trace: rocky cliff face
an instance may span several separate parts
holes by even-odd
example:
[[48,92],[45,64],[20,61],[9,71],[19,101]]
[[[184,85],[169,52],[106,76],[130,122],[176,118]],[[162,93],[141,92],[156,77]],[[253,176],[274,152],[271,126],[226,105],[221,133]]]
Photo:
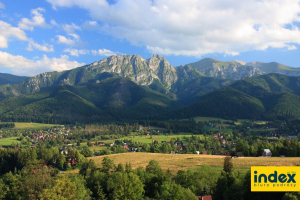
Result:
[[169,92],[176,93],[181,86],[193,80],[197,80],[204,76],[224,79],[239,80],[248,77],[253,77],[270,73],[278,73],[291,76],[300,76],[300,69],[296,68],[292,68],[278,63],[266,63],[256,62],[246,63],[238,60],[226,62],[219,61],[215,59],[206,58],[194,63],[177,67],[173,67],[166,59],[159,55],[154,55],[148,59],[144,59],[138,55],[120,55],[109,57],[85,66],[79,67],[71,70],[59,72],[47,72],[28,79],[18,84],[6,85],[0,86],[0,99],[12,96],[17,96],[22,94],[26,95],[46,89],[59,84],[75,85],[81,85],[90,82],[98,82],[109,77],[126,77],[140,85],[150,86],[150,88],[157,88],[154,90],[166,94]]
[[246,77],[254,77],[259,76],[264,74],[275,73],[292,76],[300,76],[300,68],[294,68],[283,65],[279,63],[271,62],[272,63],[254,62],[247,63],[245,62],[236,60],[232,61],[224,62],[209,58],[206,58],[201,61],[189,64],[200,72],[206,75],[206,76],[219,78],[226,79],[240,80]]
[[198,62],[189,64],[200,72],[207,76],[212,77],[214,77],[224,79],[228,79],[239,80],[244,78],[245,77],[249,77],[258,76],[264,74],[264,72],[260,70],[260,69],[253,66],[247,66],[245,62],[241,61],[222,62],[214,59],[207,58],[202,60]]
[[86,67],[87,70],[94,74],[97,74],[105,72],[114,73],[118,74],[120,76],[129,78],[133,81],[140,85],[149,85],[153,83],[154,79],[158,79],[167,89],[170,89],[172,84],[178,79],[175,68],[171,66],[169,62],[164,58],[158,55],[153,55],[150,59],[144,60],[141,56],[135,55],[121,55],[117,56],[113,56],[94,63]]

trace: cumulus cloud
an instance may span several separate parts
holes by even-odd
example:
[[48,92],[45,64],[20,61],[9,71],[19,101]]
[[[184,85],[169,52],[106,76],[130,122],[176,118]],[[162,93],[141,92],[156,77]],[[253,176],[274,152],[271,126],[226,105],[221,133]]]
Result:
[[108,56],[117,55],[117,53],[107,49],[102,48],[104,49],[94,50],[91,51],[93,55]]
[[95,30],[100,29],[100,27],[98,23],[96,22],[98,21],[85,21],[83,25],[82,26],[83,29],[90,30]]
[[53,45],[50,45],[46,43],[43,45],[41,45],[32,41],[30,41],[27,48],[28,51],[33,51],[35,49],[46,52],[53,52],[54,50]]
[[0,21],[0,48],[7,48],[8,46],[8,41],[10,38],[14,38],[25,41],[28,40],[28,39],[25,32],[19,28],[17,27],[13,27],[9,24],[3,21]]
[[65,49],[64,52],[66,52],[70,53],[70,55],[79,57],[77,56],[82,55],[83,55],[91,53],[89,52],[91,51],[84,49],[80,49],[82,50],[67,48],[69,49]]
[[72,37],[67,37],[60,35],[55,36],[58,38],[58,41],[56,42],[60,43],[65,44],[69,46],[80,46],[84,44],[80,39],[80,36],[76,34],[72,33],[73,34],[69,33],[68,35]]
[[77,30],[81,30],[81,28],[75,24],[73,23],[69,24],[63,24],[62,27],[67,33],[74,33],[76,29]]
[[114,52],[112,51],[104,48],[102,49],[95,50],[79,49],[67,48],[69,49],[65,49],[64,52],[67,52],[71,54],[69,55],[76,56],[89,54],[92,53],[90,54],[97,56],[95,55],[106,56],[110,56],[120,54],[116,52]]
[[50,26],[45,22],[45,18],[43,16],[42,12],[45,12],[45,9],[39,7],[39,8],[31,10],[31,15],[33,15],[32,19],[24,18],[22,18],[18,25],[19,25],[20,28],[26,30],[31,30],[31,32],[34,28],[35,27],[49,28]]
[[60,58],[49,58],[45,55],[40,59],[31,60],[19,55],[12,55],[6,52],[4,52],[0,51],[0,68],[9,68],[11,69],[13,74],[27,76],[33,76],[46,71],[57,71],[70,70],[70,69],[85,65],[85,63],[79,63],[76,61],[70,61],[68,56],[67,55],[63,55],[62,54]]
[[51,25],[55,26],[59,26],[56,22],[56,21],[52,19],[51,22],[50,20]]
[[144,45],[152,53],[199,56],[209,53],[222,53],[228,55],[236,55],[242,52],[253,50],[265,50],[270,47],[277,48],[283,48],[289,50],[295,49],[295,44],[300,44],[300,29],[293,24],[300,21],[300,0],[246,0],[242,1],[238,0],[191,0],[187,1],[175,0],[141,0],[137,1],[129,0],[120,0],[113,4],[109,4],[106,0],[47,0],[54,7],[68,7],[77,6],[88,11],[93,19],[99,21],[102,25],[101,30],[118,38],[128,40],[131,44],[138,45]]
[[5,5],[4,4],[0,2],[0,9],[5,9]]

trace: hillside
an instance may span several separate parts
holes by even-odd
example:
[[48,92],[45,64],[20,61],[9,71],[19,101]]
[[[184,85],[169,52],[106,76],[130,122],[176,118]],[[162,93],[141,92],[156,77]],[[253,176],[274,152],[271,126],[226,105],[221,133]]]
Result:
[[10,74],[4,73],[0,73],[0,85],[10,84],[14,84],[19,83],[29,78],[30,77],[22,76],[18,76]]
[[203,96],[196,102],[188,106],[172,112],[165,115],[165,119],[172,116],[177,116],[177,118],[188,118],[198,116],[229,118],[265,119],[267,120],[278,119],[287,119],[300,117],[300,77],[292,77],[276,74],[271,74],[253,78],[248,78],[236,82],[229,86]]
[[[224,156],[216,155],[178,154],[172,154],[150,153],[137,152],[133,153],[127,153],[108,155],[116,164],[122,163],[124,165],[128,162],[132,164],[132,168],[135,169],[139,167],[146,167],[150,161],[154,159],[158,161],[162,169],[166,171],[169,170],[175,174],[180,170],[184,170],[196,168],[205,165],[216,167],[216,171],[220,172],[224,162]],[[246,171],[250,169],[250,166],[258,166],[262,165],[267,166],[293,166],[299,163],[299,158],[291,157],[282,158],[280,157],[258,158],[260,157],[243,157],[245,158],[233,159],[232,158],[232,162],[236,170],[245,169]],[[95,160],[96,164],[100,167],[102,160],[105,156],[89,158]]]
[[212,77],[227,79],[240,80],[246,77],[255,77],[260,75],[273,73],[277,73],[290,76],[300,76],[300,68],[295,68],[289,67],[279,63],[273,62],[269,63],[257,62],[251,62],[247,63],[242,61],[236,61],[238,60],[225,62],[210,58],[206,58],[197,62],[188,64],[207,76]]
[[[24,77],[17,77],[10,75],[0,74],[0,84],[8,83],[11,85],[4,85],[0,86],[0,100],[10,97],[21,95],[26,95],[45,90],[57,85],[64,84],[76,86],[99,81],[111,76],[120,77],[126,77],[139,85],[148,86],[156,91],[166,94],[170,97],[176,99],[181,99],[186,96],[180,96],[182,93],[182,85],[194,80],[200,79],[204,77],[212,77],[220,79],[233,80],[240,80],[246,77],[256,77],[263,74],[276,73],[292,76],[300,76],[300,69],[286,66],[279,63],[270,63],[254,62],[246,63],[242,61],[234,61],[224,62],[210,58],[206,58],[194,63],[177,67],[173,67],[166,59],[159,55],[153,55],[150,59],[145,59],[138,55],[120,55],[116,56],[111,56],[94,63],[66,71],[58,72],[46,72],[30,78]],[[220,81],[220,87],[212,88],[208,92],[215,90],[227,85]],[[207,93],[207,89],[196,94],[197,97]],[[195,88],[184,88],[190,90]],[[200,88],[205,85],[199,85]],[[218,81],[210,79],[214,82]],[[187,95],[194,95],[192,93]]]
[[[198,97],[214,90],[219,89],[232,83],[231,81],[227,81],[211,78],[205,79],[208,81],[195,81],[193,84],[193,88],[189,88],[189,83],[193,80],[204,79],[205,75],[204,75],[192,67],[187,65],[178,67],[172,67],[166,59],[158,55],[154,55],[150,58],[146,60],[137,55],[121,55],[119,56],[112,56],[95,63],[70,70],[61,72],[51,72],[43,73],[17,84],[0,86],[0,100],[10,97],[22,95],[27,95],[46,90],[54,86],[61,85],[61,84],[75,86],[80,86],[89,83],[95,83],[108,78],[115,77],[125,77],[138,84],[138,85],[147,86],[153,90],[161,93],[175,99],[180,99],[181,102],[194,102]],[[204,87],[210,84],[210,87]],[[196,87],[198,91],[194,91]]]
[[210,58],[206,58],[197,62],[188,64],[198,70],[200,72],[207,76],[225,79],[239,80],[245,77],[249,77],[258,76],[263,74],[265,73],[261,70],[255,67],[246,65],[246,63],[234,61],[228,62],[224,62],[214,59]]
[[79,121],[83,122],[119,120],[137,118],[149,115],[168,111],[172,109],[180,107],[180,104],[168,97],[152,90],[146,87],[140,86],[126,78],[111,78],[102,81],[81,86],[59,85],[44,91],[25,96],[13,97],[0,102],[0,112],[2,121],[32,121],[36,122],[63,123]]

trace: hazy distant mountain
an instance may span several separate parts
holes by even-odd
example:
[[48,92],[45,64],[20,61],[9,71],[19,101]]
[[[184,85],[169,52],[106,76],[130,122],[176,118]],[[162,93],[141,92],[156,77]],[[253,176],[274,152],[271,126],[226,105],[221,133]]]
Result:
[[206,76],[227,79],[239,80],[245,77],[254,77],[265,74],[273,73],[277,73],[285,75],[294,76],[300,76],[300,68],[294,68],[283,65],[279,63],[274,62],[270,63],[254,62],[246,63],[242,61],[236,61],[238,60],[225,62],[210,58],[206,58],[198,62],[188,64],[193,67]]
[[22,76],[18,76],[10,74],[4,73],[0,73],[0,85],[11,84],[19,83],[29,78],[30,77]]
[[188,106],[167,114],[165,118],[169,118],[172,116],[177,116],[177,118],[188,118],[198,116],[203,116],[229,118],[266,119],[283,119],[296,118],[300,117],[300,77],[294,77],[277,74],[262,75],[264,76],[246,78],[243,80],[238,81],[229,86],[205,95],[196,102]]

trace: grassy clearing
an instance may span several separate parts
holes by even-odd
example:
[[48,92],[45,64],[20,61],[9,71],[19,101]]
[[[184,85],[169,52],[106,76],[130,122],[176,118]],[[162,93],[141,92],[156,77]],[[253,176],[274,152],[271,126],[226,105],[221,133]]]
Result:
[[71,174],[79,174],[79,169],[74,169],[72,170],[68,170],[63,172],[63,174],[68,174],[66,175]]
[[14,141],[16,143],[20,143],[20,141],[16,139],[19,139],[19,137],[9,137],[11,138],[6,138],[0,139],[0,146],[6,146],[11,145]]
[[[225,126],[229,126],[231,125],[223,124],[223,122],[227,121],[231,121],[233,120],[228,120],[220,118],[208,117],[196,117],[193,119],[197,122],[212,121],[216,121],[220,120],[222,124],[218,124],[218,126],[222,126],[227,127]],[[238,119],[238,121],[233,123],[235,123],[235,125],[241,125],[243,122],[252,121],[248,119]],[[267,124],[269,122],[267,121],[256,121],[256,124],[263,125],[263,124]]]
[[93,151],[97,152],[108,148],[109,147],[103,146],[92,146],[88,148],[92,151]]
[[[178,137],[179,139],[184,141],[184,138],[189,138],[193,136],[190,134],[188,135],[152,135],[152,139],[150,135],[148,136],[144,135],[140,136],[130,136],[117,139],[120,140],[132,140],[133,142],[146,143],[153,143],[154,140],[158,140],[160,142],[165,141],[169,141],[173,138],[177,139]],[[103,142],[107,144],[112,143],[116,140],[101,140],[101,142]],[[205,137],[202,135],[194,135],[201,138]],[[87,144],[85,143],[81,143],[82,146]]]
[[60,126],[62,125],[52,124],[34,123],[26,123],[14,122],[15,124],[15,128],[13,129],[22,129],[35,128],[33,129],[38,128],[36,129],[41,128],[50,128],[56,126]]
[[193,119],[197,122],[201,122],[208,121],[206,122],[211,121],[216,121],[220,120],[221,122],[225,121],[229,121],[221,118],[207,117],[196,117]]
[[[224,160],[224,156],[212,155],[183,154],[169,154],[147,153],[134,153],[127,153],[107,155],[117,164],[121,163],[125,165],[125,164],[130,162],[134,170],[140,166],[145,168],[151,160],[157,160],[164,171],[169,169],[173,173],[177,173],[178,170],[185,170],[190,169],[201,166],[205,164],[212,166],[217,170],[221,171],[223,164]],[[236,170],[240,170],[241,173],[246,173],[251,166],[296,166],[300,165],[300,158],[296,157],[289,157],[285,158],[275,157],[268,158],[258,157],[247,157],[241,158],[232,159],[233,164]],[[96,164],[100,166],[104,156],[89,158],[95,160]]]

